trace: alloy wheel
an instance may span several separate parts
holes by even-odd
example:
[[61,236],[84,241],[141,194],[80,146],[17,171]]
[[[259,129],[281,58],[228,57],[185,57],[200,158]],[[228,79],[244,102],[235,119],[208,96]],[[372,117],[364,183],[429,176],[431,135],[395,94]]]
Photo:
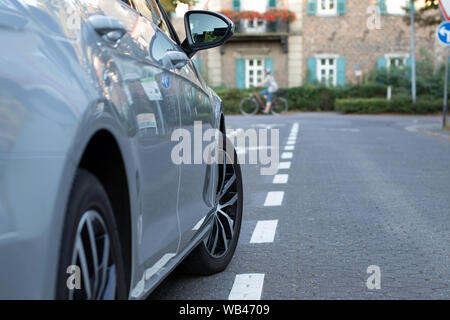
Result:
[[116,298],[116,288],[117,284],[116,273],[116,264],[113,260],[113,256],[111,253],[111,244],[110,237],[105,222],[97,211],[93,210],[89,210],[82,215],[78,225],[72,256],[72,265],[79,267],[81,272],[81,288],[78,290],[69,290],[69,299],[74,300],[84,299],[93,300],[110,300]]
[[222,155],[223,163],[218,165],[219,177],[219,181],[216,194],[216,208],[213,217],[213,225],[210,234],[204,241],[207,249],[211,256],[216,257],[221,257],[226,254],[235,234],[235,224],[238,207],[238,200],[241,195],[238,193],[237,182],[237,178],[233,161],[228,153],[222,150],[223,156]]

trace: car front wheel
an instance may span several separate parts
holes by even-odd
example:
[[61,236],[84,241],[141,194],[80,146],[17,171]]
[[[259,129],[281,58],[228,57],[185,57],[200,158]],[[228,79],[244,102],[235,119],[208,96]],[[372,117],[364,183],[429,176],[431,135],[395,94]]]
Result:
[[56,299],[83,300],[100,300],[123,299],[127,298],[123,264],[120,245],[119,236],[112,208],[108,197],[102,185],[96,177],[86,170],[79,170],[72,187],[62,238],[56,295]]
[[212,227],[209,233],[193,252],[189,255],[183,263],[182,269],[189,273],[204,275],[209,275],[223,271],[231,261],[235,251],[238,242],[241,226],[243,207],[243,192],[241,171],[240,166],[237,160],[237,155],[231,143],[227,140],[222,151],[220,152],[222,161],[217,164],[219,175],[218,184],[216,192],[216,204],[212,220]]

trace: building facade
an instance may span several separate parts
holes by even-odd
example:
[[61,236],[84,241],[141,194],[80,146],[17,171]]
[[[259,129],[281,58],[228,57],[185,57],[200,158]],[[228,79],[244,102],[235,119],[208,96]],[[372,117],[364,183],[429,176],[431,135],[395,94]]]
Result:
[[[406,8],[410,0],[224,0],[205,0],[196,8],[218,11],[231,10],[263,12],[274,7],[288,9],[296,14],[295,22],[272,24],[262,20],[244,21],[239,23],[234,37],[222,47],[197,53],[194,60],[209,84],[213,86],[248,88],[256,85],[262,78],[264,69],[271,69],[280,87],[294,87],[310,82],[320,82],[330,85],[344,85],[348,83],[358,83],[374,68],[406,67],[411,64],[411,28],[405,21]],[[435,33],[436,27],[416,27],[416,53],[419,59],[423,48],[435,58],[437,64],[444,59],[445,49],[438,43]],[[182,18],[174,18],[174,24],[181,34],[184,34]]]
[[[303,65],[302,73],[307,81],[317,81],[334,85],[342,85],[361,82],[364,76],[374,68],[406,67],[411,65],[411,26],[405,22],[405,8],[409,7],[409,0],[307,0],[302,12],[303,18],[302,32],[303,38],[303,56],[306,61]],[[416,55],[419,60],[423,49],[436,58],[436,63],[440,62],[445,52],[443,47],[438,42],[436,36],[436,27],[420,27],[416,25],[415,31]]]

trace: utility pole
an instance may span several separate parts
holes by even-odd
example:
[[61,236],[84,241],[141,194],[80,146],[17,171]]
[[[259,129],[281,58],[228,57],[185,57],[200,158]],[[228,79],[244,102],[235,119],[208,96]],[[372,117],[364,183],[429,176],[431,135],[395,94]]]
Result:
[[412,102],[415,103],[416,101],[416,65],[415,44],[415,28],[414,24],[415,4],[415,0],[410,0],[410,8],[411,30],[411,65],[412,63],[411,70],[411,78]]
[[445,71],[445,81],[444,94],[443,113],[443,129],[445,129],[447,125],[448,105],[448,91],[449,63],[449,46],[447,46],[446,48],[446,52]]

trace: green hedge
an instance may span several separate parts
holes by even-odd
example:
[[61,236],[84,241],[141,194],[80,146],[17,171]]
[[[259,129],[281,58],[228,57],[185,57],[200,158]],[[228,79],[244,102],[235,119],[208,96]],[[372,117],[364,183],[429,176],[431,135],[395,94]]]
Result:
[[[285,96],[288,100],[290,110],[307,111],[333,111],[335,108],[335,103],[336,99],[356,97],[385,97],[387,88],[386,86],[378,84],[365,84],[363,85],[350,85],[343,87],[332,87],[308,85],[300,87],[289,88],[285,90]],[[230,89],[219,87],[214,89],[223,101],[225,109],[227,113],[239,113],[239,102],[245,97],[251,94],[255,90],[259,92],[263,88],[245,89],[238,89],[234,88]]]
[[399,113],[422,114],[438,113],[442,108],[442,101],[433,99],[419,98],[413,105],[411,98],[407,96],[398,96],[389,101],[385,99],[379,98],[338,99],[336,102],[336,106],[335,111],[343,113],[363,113],[367,114],[386,113]]
[[214,90],[222,100],[224,105],[225,112],[228,114],[240,113],[239,106],[242,99],[250,95],[254,90],[246,89],[235,89],[237,88],[231,89],[218,88]]
[[[294,111],[334,111],[346,113],[382,113],[386,112],[407,113],[434,113],[440,110],[442,103],[431,96],[419,98],[415,106],[411,103],[410,98],[403,89],[393,89],[393,98],[390,103],[386,99],[387,86],[380,84],[371,83],[360,85],[349,85],[342,87],[332,87],[308,85],[286,89],[285,94],[289,104],[289,110]],[[248,96],[254,91],[261,91],[263,88],[245,89],[228,89],[221,87],[215,89],[216,93],[220,96],[223,101],[226,114],[233,114],[240,113],[239,108],[240,101],[244,98]]]

